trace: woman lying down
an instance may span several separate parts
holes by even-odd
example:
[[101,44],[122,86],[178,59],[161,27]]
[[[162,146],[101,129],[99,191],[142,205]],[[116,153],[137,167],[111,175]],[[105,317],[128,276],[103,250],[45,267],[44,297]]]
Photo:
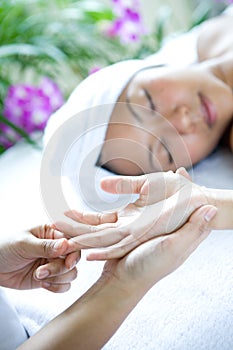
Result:
[[[1,276],[8,277],[1,280],[1,286],[21,288],[21,283],[14,284],[20,259],[30,257],[30,274],[27,266],[20,270],[23,283],[27,277],[37,282],[37,286],[53,291],[57,290],[57,275],[63,275],[72,270],[80,255],[80,249],[91,249],[87,256],[89,260],[107,260],[101,277],[81,298],[29,340],[21,345],[20,349],[98,349],[103,346],[146,292],[157,282],[178,267],[208,235],[211,229],[233,229],[233,191],[204,188],[193,183],[184,167],[189,167],[209,155],[219,142],[225,142],[232,150],[233,142],[232,122],[233,110],[233,69],[232,16],[225,14],[208,22],[198,29],[197,46],[197,62],[184,68],[178,68],[153,62],[153,57],[143,61],[123,62],[102,70],[81,83],[62,110],[52,118],[47,130],[48,139],[54,130],[76,112],[105,103],[111,106],[104,117],[101,152],[95,156],[94,166],[104,167],[113,172],[124,175],[138,175],[102,179],[102,190],[113,193],[137,193],[139,197],[135,202],[113,212],[92,214],[73,210],[66,212],[69,222],[56,221],[51,229],[38,228],[24,234],[20,244],[20,255],[18,248],[19,241],[5,243],[4,247],[0,247],[0,256],[9,251],[11,261],[16,257],[16,267],[9,272],[1,262]],[[24,246],[33,250],[32,245],[28,244],[30,234],[39,239],[61,239],[62,264],[58,255],[41,259],[36,254],[34,259]],[[101,88],[92,82],[101,79]],[[73,279],[68,275],[67,284]],[[60,277],[64,284],[66,279]]]

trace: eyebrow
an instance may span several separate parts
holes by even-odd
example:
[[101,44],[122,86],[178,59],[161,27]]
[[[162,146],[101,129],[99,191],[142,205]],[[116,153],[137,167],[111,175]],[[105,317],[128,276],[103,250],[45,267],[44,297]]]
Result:
[[[127,94],[126,99],[127,107],[128,109],[131,113],[137,120],[138,121],[141,123],[142,121],[142,119],[140,115],[132,108],[131,103]],[[152,111],[155,111],[156,109],[155,105],[153,101],[152,97],[148,91],[144,87],[143,90],[149,102],[150,107]]]
[[156,110],[155,105],[153,101],[152,97],[148,91],[149,90],[143,89],[144,92],[149,102],[150,107],[152,111],[155,111]]

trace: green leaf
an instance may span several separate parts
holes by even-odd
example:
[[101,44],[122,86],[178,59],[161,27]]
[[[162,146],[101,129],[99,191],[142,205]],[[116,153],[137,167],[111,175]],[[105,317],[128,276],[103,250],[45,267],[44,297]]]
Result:
[[34,56],[39,57],[44,55],[49,57],[56,61],[60,61],[67,57],[57,48],[48,44],[43,47],[38,46],[29,44],[25,44],[21,43],[23,44],[14,44],[4,45],[0,47],[0,59],[3,58],[11,56],[21,55],[26,56]]
[[20,136],[21,135],[27,142],[36,147],[38,147],[38,146],[37,142],[30,138],[30,136],[22,129],[17,126],[11,122],[6,118],[2,116],[0,116],[0,122],[1,122],[7,125],[17,132]]

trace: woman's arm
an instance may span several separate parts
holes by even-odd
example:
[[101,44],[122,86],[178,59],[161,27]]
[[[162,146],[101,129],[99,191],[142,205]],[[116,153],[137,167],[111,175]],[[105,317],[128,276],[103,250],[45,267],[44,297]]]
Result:
[[210,231],[208,230],[209,223],[216,213],[216,208],[209,206],[204,206],[196,211],[185,225],[176,232],[168,236],[151,240],[143,244],[131,252],[125,257],[119,260],[115,259],[107,262],[101,277],[88,291],[67,310],[61,314],[25,343],[18,350],[62,350],[66,349],[73,350],[91,350],[100,349],[114,333],[127,316],[149,289],[157,282],[180,266],[187,258],[208,235]]
[[215,206],[218,210],[218,212],[215,218],[212,222],[212,228],[217,230],[218,229],[233,229],[233,190],[211,189],[206,188],[205,190],[207,198],[208,198],[208,203]]
[[[65,214],[74,222],[70,224],[59,222],[55,225],[57,229],[71,236],[80,249],[96,248],[87,253],[87,260],[103,260],[122,257],[130,251],[142,243],[155,237],[174,232],[185,223],[196,209],[204,205],[209,204],[216,206],[218,210],[216,217],[212,224],[213,229],[233,229],[233,190],[220,190],[210,189],[194,184],[187,173],[184,168],[179,168],[176,173],[170,171],[139,176],[126,176],[110,177],[103,179],[101,185],[104,190],[111,193],[120,194],[135,193],[139,194],[138,200],[117,211],[109,215],[105,214],[102,216],[98,213],[80,213],[74,210]],[[89,229],[89,233],[81,234],[77,222],[88,225],[96,225]]]

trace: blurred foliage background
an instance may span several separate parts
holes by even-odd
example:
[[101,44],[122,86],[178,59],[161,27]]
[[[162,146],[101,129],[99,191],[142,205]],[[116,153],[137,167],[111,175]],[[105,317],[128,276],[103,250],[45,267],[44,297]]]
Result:
[[[65,100],[75,86],[92,71],[126,58],[142,58],[157,51],[168,36],[188,30],[208,18],[222,11],[227,4],[211,0],[200,1],[196,0],[153,0],[98,0],[0,0],[0,154],[17,141],[16,133],[33,143],[30,136],[32,129],[28,131],[23,121],[23,113],[18,109],[22,104],[22,99],[30,87],[39,84],[40,78],[46,76],[55,82],[63,95]],[[14,103],[8,88],[22,84],[18,90],[21,94],[17,101],[17,114],[7,113],[5,106],[7,98],[8,107]],[[4,138],[8,140],[10,142],[4,142]]]

